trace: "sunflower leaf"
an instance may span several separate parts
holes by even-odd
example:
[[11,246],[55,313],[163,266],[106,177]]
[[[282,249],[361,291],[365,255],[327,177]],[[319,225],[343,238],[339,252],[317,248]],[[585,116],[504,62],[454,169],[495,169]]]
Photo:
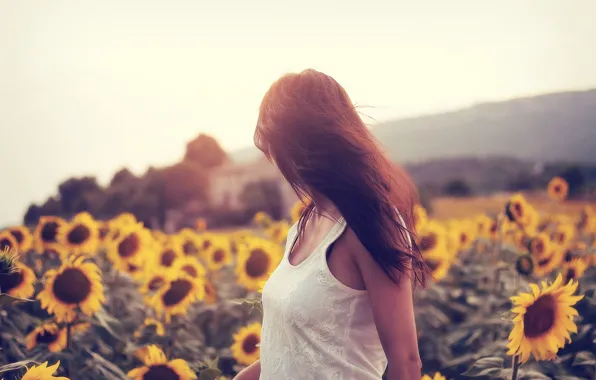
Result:
[[214,380],[218,378],[221,374],[222,373],[219,369],[213,368],[207,368],[205,369],[200,371],[199,378],[199,380]]
[[33,360],[27,359],[21,361],[5,365],[0,367],[0,373],[16,370],[26,366],[30,364],[34,364],[36,365],[41,364]]
[[596,365],[596,357],[591,352],[585,351],[583,351],[576,354],[574,361],[572,365],[575,366],[592,365]]
[[0,307],[5,305],[9,306],[17,303],[24,302],[35,302],[35,300],[23,298],[14,297],[4,293],[0,293]]
[[86,351],[89,353],[96,363],[120,379],[125,380],[129,379],[125,373],[117,366],[104,358],[100,355],[92,351],[87,349]]
[[497,357],[486,357],[477,360],[466,372],[462,373],[463,376],[474,377],[486,376],[493,377],[499,377],[503,369],[504,359]]

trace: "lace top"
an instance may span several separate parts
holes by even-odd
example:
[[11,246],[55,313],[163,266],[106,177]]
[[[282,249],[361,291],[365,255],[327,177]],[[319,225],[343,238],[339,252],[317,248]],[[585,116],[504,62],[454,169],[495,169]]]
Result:
[[290,264],[288,255],[297,238],[297,225],[292,226],[288,234],[284,257],[265,285],[262,296],[264,311],[261,340],[261,380],[344,379],[380,380],[387,365],[387,360],[377,332],[367,291],[351,289],[336,279],[329,269],[326,256],[327,249],[345,230],[347,222],[341,217],[320,244],[304,261],[296,265]]

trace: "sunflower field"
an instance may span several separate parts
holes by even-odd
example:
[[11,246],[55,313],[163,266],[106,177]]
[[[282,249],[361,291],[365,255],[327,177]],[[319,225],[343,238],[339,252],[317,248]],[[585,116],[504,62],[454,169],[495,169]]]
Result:
[[[15,226],[0,231],[0,379],[123,379],[146,380],[232,379],[237,372],[259,358],[261,319],[260,289],[281,259],[289,227],[300,217],[303,205],[299,203],[293,208],[291,220],[274,221],[265,213],[256,214],[252,228],[224,233],[207,229],[204,221],[171,235],[147,228],[127,212],[107,221],[96,220],[86,211],[67,220],[57,216],[43,216],[35,226]],[[553,205],[547,211],[534,208],[521,193],[512,196],[499,213],[458,220],[439,221],[430,218],[422,207],[416,208],[417,243],[432,272],[431,285],[416,292],[416,312],[424,379],[487,378],[518,379],[596,379],[596,211],[588,206],[578,215],[557,214],[557,205],[566,200],[567,184],[557,177],[548,186]]]

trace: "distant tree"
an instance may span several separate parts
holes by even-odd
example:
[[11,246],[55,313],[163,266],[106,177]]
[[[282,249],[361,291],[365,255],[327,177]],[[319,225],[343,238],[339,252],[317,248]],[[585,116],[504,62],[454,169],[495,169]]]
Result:
[[63,216],[63,211],[61,207],[61,201],[56,197],[49,197],[46,201],[40,208],[40,216]]
[[25,225],[33,225],[37,224],[41,215],[42,210],[41,207],[35,204],[31,204],[26,212],[24,216],[23,223]]
[[582,196],[587,186],[587,181],[584,174],[582,169],[578,166],[571,166],[561,173],[559,176],[566,180],[569,185],[569,198],[577,198]]
[[132,182],[138,178],[131,172],[126,168],[122,168],[117,172],[114,175],[111,180],[109,185],[112,186],[116,186],[123,183],[128,183]]
[[444,186],[443,193],[448,196],[459,197],[464,197],[471,196],[473,193],[471,186],[465,181],[461,179],[456,179],[450,181]]
[[103,190],[97,183],[95,177],[88,177],[76,178],[70,178],[59,185],[59,193],[62,213],[70,215],[83,211],[90,211],[91,207],[90,200],[92,194],[102,192]]
[[[183,207],[191,200],[207,202],[209,192],[208,183],[208,173],[199,165],[194,162],[183,161],[165,168],[161,170],[160,176],[155,179],[156,182],[152,184],[152,188],[163,188],[163,200],[167,209],[173,209]],[[164,184],[159,184],[160,179]]]
[[521,172],[513,177],[507,182],[505,186],[505,190],[513,192],[519,191],[523,191],[535,189],[539,186],[537,178],[533,175],[527,172]]
[[225,152],[214,138],[204,134],[199,134],[199,136],[187,144],[186,151],[184,158],[184,161],[188,161],[199,164],[202,168],[209,169],[219,166],[227,161],[228,158]]
[[258,181],[247,184],[240,195],[239,199],[249,213],[253,214],[259,211],[263,211],[269,214],[275,219],[280,219],[283,214],[283,200],[279,183],[275,181]]

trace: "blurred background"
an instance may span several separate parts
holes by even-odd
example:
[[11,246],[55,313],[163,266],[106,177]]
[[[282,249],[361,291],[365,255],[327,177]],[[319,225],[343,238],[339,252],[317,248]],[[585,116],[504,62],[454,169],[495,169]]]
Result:
[[590,198],[596,173],[596,70],[596,36],[592,16],[596,11],[593,1],[502,1],[494,3],[461,0],[446,2],[369,1],[365,3],[340,1],[171,1],[5,1],[0,1],[0,42],[4,54],[0,64],[0,164],[3,181],[0,226],[37,220],[40,215],[72,215],[84,209],[103,219],[127,210],[152,226],[181,227],[200,215],[219,226],[244,224],[257,209],[265,209],[279,218],[293,201],[291,192],[251,143],[259,104],[270,83],[285,73],[312,67],[335,77],[346,89],[379,140],[412,175],[425,197],[435,197],[437,217],[450,213],[467,214],[477,203],[447,201],[444,197],[491,197],[507,191],[541,189],[554,174],[565,176],[572,183],[572,199]]

